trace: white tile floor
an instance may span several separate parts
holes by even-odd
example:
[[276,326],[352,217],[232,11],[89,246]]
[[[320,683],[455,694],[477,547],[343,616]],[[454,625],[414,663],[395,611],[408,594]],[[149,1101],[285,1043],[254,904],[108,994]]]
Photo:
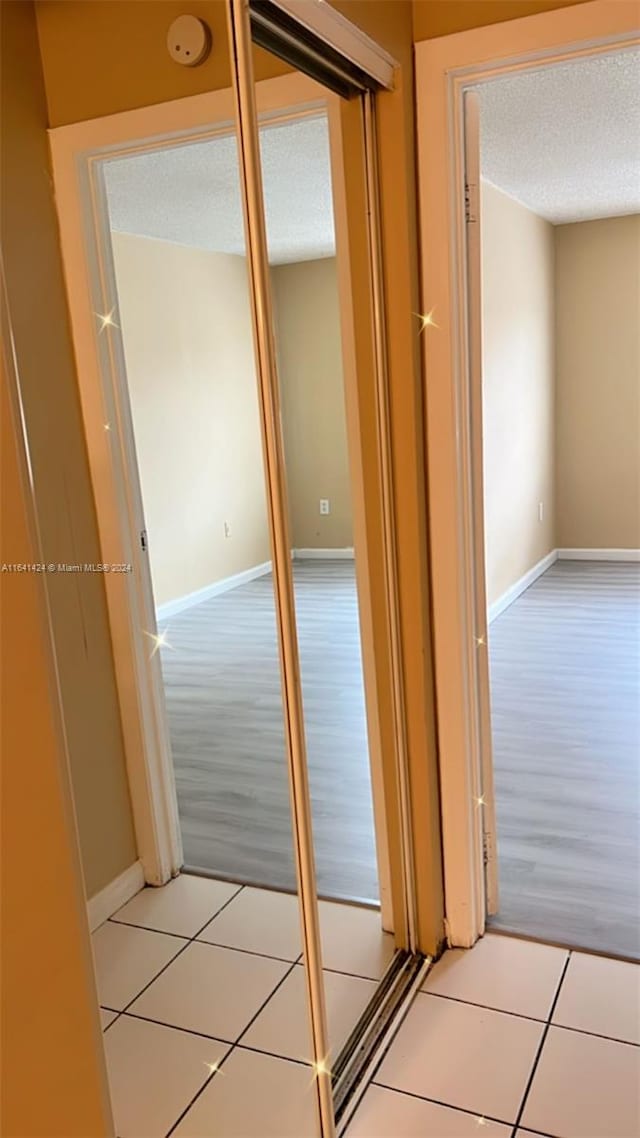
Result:
[[640,1131],[640,966],[490,934],[470,951],[450,950],[434,967],[378,1069],[347,1134],[351,1138],[476,1138],[480,1133],[502,1138],[535,1138],[535,1134],[557,1138],[638,1138]]
[[[296,897],[182,874],[163,889],[145,889],[96,931],[93,938],[109,1075],[118,1138],[162,1138],[170,1133],[186,1138],[315,1138],[315,1116],[297,902]],[[392,938],[381,932],[379,912],[321,901],[320,909],[330,1040],[336,1054],[367,1003],[394,952]]]
[[[309,1064],[296,898],[183,875],[161,890],[144,890],[93,935],[117,1138],[316,1138],[313,1082]],[[500,1138],[639,1138],[640,1131],[640,966],[490,934],[471,951],[449,951],[432,970],[368,1088],[348,1131],[348,1138],[473,1138],[484,1133]],[[330,1037],[335,1052],[365,1005],[392,953],[391,941],[381,933],[377,912],[322,902],[321,917]]]

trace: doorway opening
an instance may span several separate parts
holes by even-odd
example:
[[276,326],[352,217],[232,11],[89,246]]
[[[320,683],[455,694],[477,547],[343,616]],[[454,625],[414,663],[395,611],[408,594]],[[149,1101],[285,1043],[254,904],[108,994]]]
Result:
[[495,79],[477,88],[480,107],[480,214],[482,277],[482,388],[485,556],[489,628],[488,641],[500,907],[489,923],[495,928],[624,957],[640,956],[640,764],[640,432],[640,341],[636,332],[640,302],[640,52],[626,50]]
[[638,607],[638,414],[640,370],[635,320],[624,315],[638,304],[638,239],[637,36],[628,11],[595,4],[588,9],[538,18],[535,50],[527,39],[527,22],[424,46],[419,98],[425,310],[433,307],[435,325],[425,343],[431,483],[446,490],[431,502],[445,872],[450,944],[470,947],[489,924],[497,930],[636,959],[640,886],[637,837],[638,768],[637,633]]

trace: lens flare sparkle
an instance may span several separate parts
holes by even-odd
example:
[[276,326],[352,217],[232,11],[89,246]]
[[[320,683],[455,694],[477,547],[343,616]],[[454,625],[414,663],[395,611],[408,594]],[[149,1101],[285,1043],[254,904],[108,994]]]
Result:
[[434,311],[433,307],[427,314],[415,314],[421,323],[420,325],[419,334],[421,334],[428,327],[438,328],[440,326],[435,322],[434,315]]
[[150,655],[150,659],[162,648],[167,648],[172,649],[172,646],[167,638],[168,632],[168,628],[160,633],[153,633],[143,630],[145,635],[154,643]]
[[100,323],[99,333],[102,333],[106,328],[111,327],[118,328],[119,326],[114,319],[115,308],[112,308],[107,314],[95,313],[96,317]]

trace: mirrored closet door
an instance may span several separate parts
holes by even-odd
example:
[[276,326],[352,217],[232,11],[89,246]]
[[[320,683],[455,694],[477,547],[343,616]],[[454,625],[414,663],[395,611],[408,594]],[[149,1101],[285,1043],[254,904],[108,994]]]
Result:
[[[189,1032],[207,1041],[207,1073],[176,1132],[275,1133],[331,1138],[356,1103],[360,1078],[424,965],[416,946],[408,782],[403,741],[384,322],[375,156],[375,89],[382,83],[333,53],[331,67],[324,67],[322,42],[312,51],[297,27],[272,24],[274,6],[227,0],[228,44],[216,41],[231,87],[59,130],[53,140],[54,166],[82,405],[104,561],[132,564],[132,573],[105,581],[132,802],[147,884],[182,890],[207,913],[178,954],[106,1031],[107,1052],[134,1029],[126,1017]],[[253,1098],[238,1091],[246,1085],[266,1088]]]

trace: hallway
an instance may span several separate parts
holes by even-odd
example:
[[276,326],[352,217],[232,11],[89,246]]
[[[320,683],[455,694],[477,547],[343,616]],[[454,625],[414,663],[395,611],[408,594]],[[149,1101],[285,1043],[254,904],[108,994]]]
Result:
[[[168,1133],[195,1138],[214,1133],[222,1138],[303,1138],[314,1134],[314,1115],[297,897],[183,874],[161,889],[146,888],[94,932],[93,941],[117,1138],[163,1138]],[[393,938],[381,930],[378,910],[320,901],[320,918],[329,1036],[334,1057],[368,1003],[393,954]]]
[[[109,1074],[118,1138],[200,1138],[207,1133],[229,1138],[315,1138],[312,1073],[307,1056],[301,996],[297,906],[293,897],[183,875],[162,889],[145,889],[95,932],[94,941]],[[470,951],[451,950],[435,965],[377,1070],[347,1131],[347,1138],[476,1138],[480,1130],[493,1138],[535,1138],[636,1138],[640,1121],[637,1089],[640,1078],[640,970],[638,966],[504,936],[488,935]],[[390,958],[391,943],[379,930],[379,915],[369,910],[324,904],[321,909],[330,1034],[336,1047]]]

